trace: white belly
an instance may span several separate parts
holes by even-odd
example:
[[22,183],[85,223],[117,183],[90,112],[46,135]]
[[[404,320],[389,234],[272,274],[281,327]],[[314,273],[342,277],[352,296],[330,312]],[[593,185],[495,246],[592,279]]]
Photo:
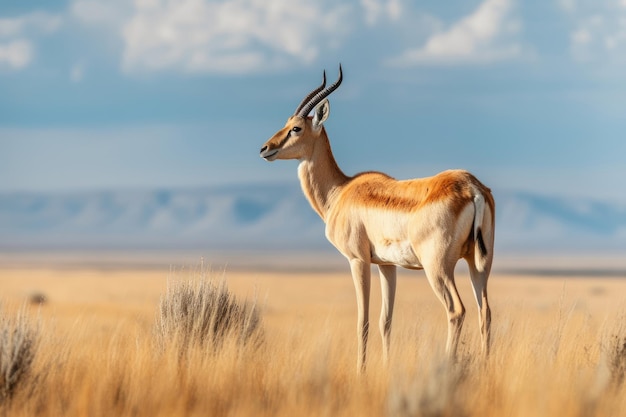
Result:
[[392,264],[412,269],[421,269],[422,266],[417,256],[413,250],[408,240],[392,241],[387,240],[373,244],[371,250],[371,255],[372,263],[379,264]]

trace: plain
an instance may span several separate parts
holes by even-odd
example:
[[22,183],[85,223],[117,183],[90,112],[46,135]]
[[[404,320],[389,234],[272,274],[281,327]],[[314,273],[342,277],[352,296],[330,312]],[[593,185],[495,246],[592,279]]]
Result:
[[[493,312],[493,349],[489,358],[481,358],[476,308],[467,275],[459,273],[456,281],[467,311],[457,363],[450,363],[444,356],[446,317],[422,272],[400,271],[389,368],[382,367],[381,344],[376,326],[371,329],[367,373],[361,377],[356,376],[356,303],[349,271],[309,273],[211,269],[199,266],[187,268],[56,268],[2,267],[0,271],[2,314],[11,317],[26,302],[31,325],[38,329],[39,337],[36,356],[29,373],[11,397],[0,404],[0,414],[14,416],[110,416],[190,416],[194,415],[237,416],[327,415],[338,416],[615,416],[626,411],[626,279],[603,277],[541,276],[492,274],[489,289]],[[221,278],[239,300],[255,300],[261,311],[262,342],[245,346],[229,339],[221,349],[193,348],[183,357],[171,350],[156,347],[155,326],[159,302],[170,282]],[[372,279],[372,323],[380,303],[378,282]]]

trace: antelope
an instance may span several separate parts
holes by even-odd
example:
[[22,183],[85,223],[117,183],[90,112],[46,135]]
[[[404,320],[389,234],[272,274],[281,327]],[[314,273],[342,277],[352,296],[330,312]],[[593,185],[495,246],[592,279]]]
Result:
[[322,84],[305,97],[282,129],[275,133],[261,148],[260,156],[269,162],[278,159],[299,159],[298,174],[302,189],[311,206],[324,221],[326,238],[348,259],[355,288],[358,309],[357,328],[358,347],[357,368],[360,373],[365,369],[369,324],[369,305],[371,274],[371,264],[377,264],[381,280],[382,303],[379,325],[383,343],[383,362],[389,361],[391,328],[396,286],[396,268],[423,269],[432,288],[446,310],[448,322],[446,350],[449,357],[455,357],[466,310],[456,288],[454,271],[457,261],[462,258],[468,263],[472,287],[479,311],[479,327],[484,355],[489,352],[491,315],[487,293],[487,284],[493,257],[495,222],[495,204],[491,191],[469,172],[462,170],[448,170],[431,177],[405,180],[397,180],[381,172],[363,172],[351,177],[344,174],[335,161],[324,125],[330,110],[327,97],[340,86],[343,76],[340,64],[338,80],[327,88],[325,70]]

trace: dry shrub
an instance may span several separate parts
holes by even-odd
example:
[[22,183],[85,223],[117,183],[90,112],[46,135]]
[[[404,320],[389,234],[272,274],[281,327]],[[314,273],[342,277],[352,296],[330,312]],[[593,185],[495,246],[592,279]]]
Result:
[[34,292],[30,294],[29,298],[29,302],[34,305],[42,305],[48,302],[48,298],[47,297],[44,293],[40,292]]
[[467,372],[468,362],[459,363],[445,358],[440,358],[416,373],[406,376],[402,384],[391,391],[388,400],[389,415],[401,417],[435,417],[452,416],[459,417],[467,415],[462,399],[465,394],[463,390]]
[[626,376],[626,333],[623,325],[621,331],[617,332],[611,336],[607,349],[607,356],[608,366],[611,377],[611,381],[616,387],[620,387],[623,383]]
[[170,281],[166,292],[161,298],[156,323],[156,333],[158,342],[161,347],[168,347],[173,341],[183,352],[191,347],[209,348],[216,350],[222,346],[225,340],[232,338],[241,346],[259,338],[260,334],[260,312],[255,302],[243,301],[238,300],[228,289],[224,278],[218,280],[208,277],[206,273],[202,273],[200,277],[183,282],[177,281]]
[[0,402],[7,400],[13,395],[19,385],[27,376],[31,370],[31,366],[35,357],[37,351],[40,329],[38,324],[33,324],[28,315],[25,308],[21,308],[14,316],[0,315]]

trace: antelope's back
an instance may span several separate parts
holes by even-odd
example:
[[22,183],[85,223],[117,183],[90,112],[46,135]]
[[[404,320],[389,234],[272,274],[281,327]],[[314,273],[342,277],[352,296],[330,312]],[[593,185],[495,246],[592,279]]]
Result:
[[392,263],[408,267],[420,267],[418,245],[433,244],[432,239],[444,239],[456,242],[451,249],[459,252],[470,234],[474,218],[473,198],[478,192],[483,194],[493,214],[493,199],[489,189],[468,172],[461,170],[450,170],[431,177],[398,181],[380,172],[368,172],[357,175],[341,190],[337,204],[328,212],[326,220],[326,236],[346,257],[366,257],[371,254],[373,263]]

